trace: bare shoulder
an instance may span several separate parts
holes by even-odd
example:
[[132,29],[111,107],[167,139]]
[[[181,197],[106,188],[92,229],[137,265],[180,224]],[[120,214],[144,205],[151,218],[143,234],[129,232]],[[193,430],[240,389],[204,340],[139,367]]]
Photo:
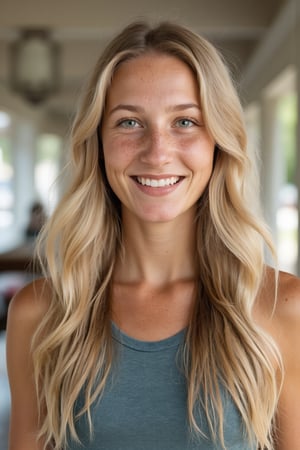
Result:
[[48,283],[45,279],[38,279],[19,290],[10,303],[8,314],[8,328],[10,325],[11,321],[19,321],[22,317],[22,322],[38,323],[47,311],[50,303],[51,295],[51,290]]
[[32,339],[37,329],[49,307],[50,301],[50,289],[48,284],[45,279],[39,279],[21,289],[14,297],[11,301],[9,306],[8,315],[6,335],[7,347],[7,362],[9,375],[13,375],[18,374],[18,370],[22,368],[22,364],[27,357],[27,363],[31,356],[31,347]]
[[276,279],[274,270],[271,268],[267,268],[263,284],[254,309],[254,316],[260,326],[273,337],[281,353],[286,370],[291,369],[299,371],[299,380],[300,378],[300,355],[299,351],[300,335],[300,279],[294,275],[280,271],[278,275],[277,296],[275,299],[276,287]]
[[299,350],[300,338],[300,279],[297,277],[288,273],[280,272],[278,278],[278,292],[276,302],[275,299],[275,278],[274,271],[268,267],[258,300],[260,325],[271,335],[276,343],[281,354],[284,372],[283,373],[283,383],[281,387],[277,413],[277,434],[276,449],[281,450],[294,450],[299,449],[300,435],[299,422],[300,424],[300,354]]
[[272,333],[282,351],[282,357],[293,366],[296,362],[299,367],[300,359],[299,349],[300,337],[300,279],[294,275],[283,272],[280,271],[278,279],[278,292],[274,310]]
[[278,276],[277,297],[275,301],[276,285],[276,280],[274,268],[268,267],[262,285],[256,304],[256,309],[263,315],[270,318],[272,315],[272,320],[276,322],[278,321],[283,325],[300,320],[300,279],[294,275],[284,272],[279,272]]
[[14,297],[11,301],[9,306],[6,336],[7,334],[7,354],[8,370],[12,366],[17,366],[25,354],[29,357],[32,339],[42,319],[48,310],[51,298],[49,286],[45,279],[39,279],[21,289]]
[[38,422],[39,422],[38,403],[36,396],[36,388],[33,375],[34,371],[32,353],[32,339],[42,319],[48,310],[51,298],[51,291],[48,283],[45,279],[40,279],[26,286],[17,293],[10,303],[8,317],[6,338],[7,348],[7,367],[10,387],[11,397],[10,436],[10,448],[41,449],[42,445],[36,441],[36,438],[39,427]]
[[294,276],[286,273],[279,273],[278,296],[274,317],[273,337],[277,343],[282,356],[284,371],[283,385],[280,394],[277,416],[278,420],[278,441],[277,446],[278,450],[293,450],[299,449],[300,435],[299,422],[300,424],[300,354],[299,350],[300,338],[300,279]]
[[300,320],[300,279],[297,277],[291,274],[283,272],[280,272],[278,282],[278,295],[277,302],[278,304],[276,309],[277,313],[278,319],[290,321]]

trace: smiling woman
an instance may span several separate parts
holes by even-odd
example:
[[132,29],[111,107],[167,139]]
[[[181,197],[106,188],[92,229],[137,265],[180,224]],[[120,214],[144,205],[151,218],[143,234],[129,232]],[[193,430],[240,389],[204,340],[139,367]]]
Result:
[[192,70],[178,58],[160,53],[153,52],[123,63],[115,73],[108,93],[101,131],[105,169],[109,184],[122,204],[122,211],[127,217],[125,222],[132,229],[134,220],[157,222],[175,220],[181,229],[182,214],[189,214],[192,220],[195,215],[198,200],[201,196],[211,176],[215,143],[203,123],[198,86]]
[[300,340],[300,281],[266,266],[264,260],[264,244],[274,250],[265,223],[252,209],[257,189],[250,189],[252,162],[248,153],[241,106],[227,70],[216,50],[206,40],[184,27],[171,23],[163,23],[154,27],[138,22],[130,25],[115,38],[100,57],[86,89],[72,129],[71,156],[71,185],[46,226],[40,242],[45,278],[21,290],[11,302],[7,334],[8,366],[12,398],[10,450],[60,449],[117,450],[251,450],[258,449],[295,450],[299,449],[300,395],[299,353],[294,343]]

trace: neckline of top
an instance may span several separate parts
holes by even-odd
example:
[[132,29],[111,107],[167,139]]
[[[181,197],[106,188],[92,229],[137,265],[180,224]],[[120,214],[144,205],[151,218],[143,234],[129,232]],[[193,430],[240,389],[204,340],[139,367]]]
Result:
[[173,347],[177,347],[183,343],[186,332],[186,328],[169,337],[159,340],[153,341],[149,341],[139,340],[130,336],[125,333],[113,322],[111,323],[112,329],[112,335],[115,340],[122,345],[138,351],[151,352],[159,351],[168,349]]

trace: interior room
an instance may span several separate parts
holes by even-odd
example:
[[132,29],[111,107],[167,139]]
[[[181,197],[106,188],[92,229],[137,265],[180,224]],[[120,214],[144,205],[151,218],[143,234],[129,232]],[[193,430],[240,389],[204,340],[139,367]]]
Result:
[[300,275],[299,205],[300,169],[299,149],[300,143],[300,0],[188,0],[184,2],[177,0],[127,0],[123,2],[97,0],[53,0],[49,3],[33,0],[2,0],[0,7],[0,286],[0,435],[1,449],[6,450],[9,419],[9,393],[5,361],[5,329],[8,304],[16,290],[40,274],[31,266],[36,237],[41,227],[54,208],[64,189],[63,181],[55,182],[67,159],[70,127],[79,101],[81,88],[105,44],[125,25],[135,18],[144,18],[154,22],[162,20],[174,20],[193,29],[209,39],[222,54],[233,76],[243,104],[250,150],[258,153],[261,183],[260,190],[263,210],[277,247],[279,268]]

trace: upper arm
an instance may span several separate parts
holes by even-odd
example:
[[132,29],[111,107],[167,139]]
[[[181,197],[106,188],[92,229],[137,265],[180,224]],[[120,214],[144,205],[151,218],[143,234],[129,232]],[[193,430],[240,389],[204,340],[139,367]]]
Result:
[[284,375],[282,389],[280,394],[277,417],[278,435],[277,450],[300,450],[300,348],[300,280],[294,277],[282,274],[279,286],[278,304],[276,308],[276,316],[275,320],[276,328],[274,332],[275,338],[279,346],[282,356],[284,368]]
[[7,328],[7,366],[11,395],[10,439],[9,450],[37,450],[42,448],[42,445],[37,443],[36,438],[38,430],[38,412],[35,387],[33,376],[33,368],[31,350],[31,346],[32,338],[36,330],[45,311],[46,303],[38,294],[41,290],[41,281],[27,286],[18,293],[11,302],[9,308]]

